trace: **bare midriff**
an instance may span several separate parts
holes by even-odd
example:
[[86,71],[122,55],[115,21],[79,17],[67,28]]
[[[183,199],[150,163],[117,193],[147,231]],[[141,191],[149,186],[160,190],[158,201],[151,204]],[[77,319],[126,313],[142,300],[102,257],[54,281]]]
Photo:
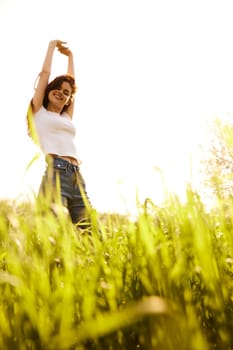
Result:
[[72,157],[64,156],[62,156],[54,154],[49,154],[49,156],[53,157],[57,157],[65,160],[71,163],[72,164],[76,165],[80,165],[80,161]]

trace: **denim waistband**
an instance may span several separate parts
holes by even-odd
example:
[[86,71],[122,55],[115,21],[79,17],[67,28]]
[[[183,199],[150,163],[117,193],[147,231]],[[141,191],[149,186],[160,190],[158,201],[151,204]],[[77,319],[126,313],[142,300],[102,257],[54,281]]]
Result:
[[74,172],[79,170],[79,166],[71,163],[68,161],[62,158],[56,157],[54,157],[53,160],[53,166],[57,168],[65,169],[70,170]]

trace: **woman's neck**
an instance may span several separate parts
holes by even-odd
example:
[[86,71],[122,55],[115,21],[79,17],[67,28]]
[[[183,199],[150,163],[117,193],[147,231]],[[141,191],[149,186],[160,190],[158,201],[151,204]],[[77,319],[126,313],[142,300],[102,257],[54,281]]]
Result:
[[47,106],[47,109],[48,111],[56,113],[61,114],[62,110],[59,108],[55,106]]

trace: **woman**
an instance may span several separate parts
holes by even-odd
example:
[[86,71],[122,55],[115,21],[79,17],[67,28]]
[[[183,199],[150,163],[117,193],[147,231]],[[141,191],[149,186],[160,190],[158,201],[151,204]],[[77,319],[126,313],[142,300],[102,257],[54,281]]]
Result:
[[[67,47],[65,42],[58,40],[54,40],[49,43],[48,47],[41,71],[38,77],[33,98],[32,98],[28,115],[29,134],[35,139],[36,136],[38,143],[46,157],[47,165],[46,171],[43,177],[39,192],[49,198],[49,200],[55,200],[57,193],[59,193],[62,202],[68,209],[72,222],[76,224],[80,224],[87,221],[87,208],[90,204],[86,191],[85,183],[79,170],[79,163],[76,148],[74,143],[75,129],[72,120],[74,109],[74,95],[76,91],[73,55],[70,49]],[[59,76],[50,82],[49,79],[51,71],[53,55],[56,48],[62,54],[68,57],[68,65],[67,74]],[[33,127],[35,132],[33,133]]]

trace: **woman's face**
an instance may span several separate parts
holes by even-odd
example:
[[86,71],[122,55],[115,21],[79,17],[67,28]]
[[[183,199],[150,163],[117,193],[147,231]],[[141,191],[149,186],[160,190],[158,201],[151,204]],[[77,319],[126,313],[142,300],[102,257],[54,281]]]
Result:
[[51,90],[48,95],[49,105],[52,105],[57,107],[57,108],[62,110],[64,106],[68,104],[72,94],[72,90],[71,86],[68,82],[64,81],[65,82],[62,82],[60,86],[59,86],[55,89]]

